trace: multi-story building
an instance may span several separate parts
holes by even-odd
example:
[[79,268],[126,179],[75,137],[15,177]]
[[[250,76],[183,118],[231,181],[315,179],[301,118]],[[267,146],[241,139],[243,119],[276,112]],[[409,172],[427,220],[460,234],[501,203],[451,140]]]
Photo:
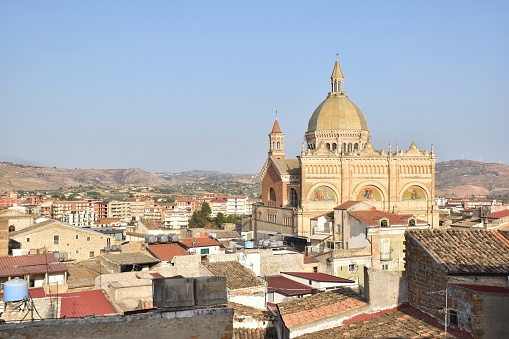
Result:
[[142,219],[153,220],[162,221],[164,216],[164,211],[165,209],[161,206],[156,205],[152,205],[152,206],[145,207],[143,211],[143,215]]
[[94,202],[94,208],[95,220],[99,220],[102,219],[107,218],[109,213],[108,209],[109,205],[107,202],[103,201],[98,201]]
[[168,210],[164,212],[164,228],[179,229],[183,228],[187,228],[189,221],[189,216],[188,212],[184,211],[170,211]]
[[90,201],[55,201],[52,206],[52,218],[56,220],[71,224],[75,226],[86,227],[92,226],[94,221],[94,202]]
[[118,218],[124,221],[128,221],[131,220],[131,205],[129,202],[119,201],[112,201],[107,204],[109,205],[108,212],[108,218]]
[[130,198],[126,201],[130,204],[131,212],[131,218],[134,220],[140,220],[144,215],[145,208],[154,205],[154,200],[149,198]]

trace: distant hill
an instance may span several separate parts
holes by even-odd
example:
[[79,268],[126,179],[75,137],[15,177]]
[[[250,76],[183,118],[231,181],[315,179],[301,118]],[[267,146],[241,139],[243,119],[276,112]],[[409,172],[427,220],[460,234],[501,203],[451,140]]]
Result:
[[469,160],[452,160],[443,162],[437,163],[436,168],[436,195],[455,197],[453,196],[461,197],[474,195],[477,196],[509,196],[509,165],[494,163],[487,163]]
[[3,192],[21,190],[33,191],[40,190],[55,190],[61,188],[77,187],[81,185],[88,186],[116,187],[129,185],[142,186],[153,186],[165,184],[165,180],[154,174],[137,168],[123,169],[101,169],[97,168],[81,169],[66,169],[41,167],[5,162],[0,163],[0,193]]
[[239,174],[225,173],[213,171],[204,171],[196,170],[192,171],[173,173],[167,172],[161,173],[157,173],[160,177],[166,179],[170,184],[207,183],[230,182],[235,182],[248,184],[252,184],[259,183],[261,178],[256,174]]
[[[41,167],[4,162],[0,164],[0,193],[19,190],[33,191],[84,186],[114,187],[129,186],[166,186],[187,185],[195,191],[202,191],[220,192],[222,188],[234,186],[248,188],[253,193],[260,190],[260,180],[257,174],[235,174],[210,171],[192,171],[175,173],[167,172],[154,174],[137,168],[125,169],[101,169],[97,168],[81,169],[65,169]],[[479,196],[497,196],[509,198],[509,165],[494,163],[486,163],[468,160],[453,160],[437,163],[436,168],[436,195],[461,197],[474,195]]]

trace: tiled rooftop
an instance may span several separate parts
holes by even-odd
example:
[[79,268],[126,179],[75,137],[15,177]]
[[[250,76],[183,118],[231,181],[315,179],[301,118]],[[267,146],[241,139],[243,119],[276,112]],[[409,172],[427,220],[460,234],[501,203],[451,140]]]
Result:
[[463,338],[456,334],[448,332],[446,336],[444,331],[434,325],[427,322],[417,313],[408,308],[402,310],[394,311],[377,316],[370,319],[363,320],[353,323],[346,324],[342,326],[299,336],[298,339],[321,339],[344,338],[435,338]]
[[417,242],[436,262],[442,266],[443,270],[449,274],[500,274],[507,275],[509,272],[509,246],[498,237],[502,237],[498,231],[476,230],[449,230],[413,230],[407,232],[408,238]]
[[486,218],[491,218],[496,219],[505,217],[509,216],[509,209],[504,209],[506,210],[497,211],[484,216]]
[[237,261],[227,261],[223,262],[215,262],[211,263],[203,262],[204,266],[215,276],[225,276],[227,281],[227,286],[229,290],[236,290],[250,288],[256,288],[265,286],[265,282],[261,279],[256,277],[253,271],[245,267]]
[[[392,213],[388,213],[380,210],[363,210],[359,211],[350,211],[349,214],[350,214],[368,226],[380,226],[380,220],[387,219],[389,226],[394,225],[404,225],[404,226],[408,225],[408,220],[414,216],[412,215],[404,215]],[[423,220],[416,220],[416,224],[422,224],[427,225],[427,222]]]
[[221,246],[222,244],[218,241],[214,239],[207,237],[198,237],[194,238],[194,245],[193,242],[193,238],[182,238],[178,241],[187,248],[198,247],[200,247]]
[[182,256],[189,255],[188,251],[176,243],[167,243],[165,244],[151,244],[147,246],[148,250],[156,257],[162,261],[170,261],[173,257],[178,256]]
[[263,321],[268,321],[273,317],[268,312],[252,307],[232,302],[228,302],[228,307],[234,309],[234,319],[238,319],[240,321],[246,317],[251,317],[256,320]]
[[319,293],[311,296],[293,300],[277,304],[280,313],[286,326],[289,328],[316,321],[366,306],[368,304],[360,298],[355,292],[348,288],[340,288],[335,290]]
[[298,159],[291,159],[293,158],[285,159],[280,159],[272,158],[272,160],[275,166],[281,175],[299,175],[300,177],[300,164]]

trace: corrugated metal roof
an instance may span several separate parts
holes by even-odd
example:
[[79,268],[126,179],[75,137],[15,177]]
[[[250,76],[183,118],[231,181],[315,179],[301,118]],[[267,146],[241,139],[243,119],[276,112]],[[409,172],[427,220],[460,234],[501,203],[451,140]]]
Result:
[[266,279],[268,287],[268,292],[276,292],[288,296],[295,296],[308,294],[312,294],[312,287],[299,283],[295,281],[282,276],[277,276],[275,277],[269,277]]
[[61,299],[61,305],[60,318],[79,318],[89,316],[102,316],[110,314],[117,314],[116,311],[104,295],[101,290],[93,290],[89,291],[73,292],[58,295]]
[[280,273],[285,274],[310,280],[321,282],[330,282],[351,283],[355,283],[355,281],[338,277],[322,273],[304,272],[282,272]]
[[51,253],[44,254],[23,256],[13,256],[15,257],[8,256],[0,257],[0,277],[24,276],[30,274],[43,274],[47,272],[49,273],[68,272],[67,267],[58,261]]

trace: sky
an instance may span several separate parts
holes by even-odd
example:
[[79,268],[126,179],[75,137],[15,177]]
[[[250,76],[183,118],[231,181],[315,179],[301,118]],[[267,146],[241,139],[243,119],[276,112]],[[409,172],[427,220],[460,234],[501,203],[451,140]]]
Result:
[[94,1],[32,1],[0,0],[0,160],[59,168],[140,168],[153,172],[176,172],[192,170],[209,170],[233,173],[257,173],[262,168],[269,146],[268,136],[276,116],[284,134],[286,157],[299,156],[309,118],[330,90],[330,78],[337,53],[345,78],[344,89],[366,116],[374,148],[388,150],[389,146],[407,149],[414,139],[420,149],[430,150],[433,143],[439,161],[462,159],[509,164],[509,139],[506,135],[509,103],[509,1],[438,1],[219,1]]

